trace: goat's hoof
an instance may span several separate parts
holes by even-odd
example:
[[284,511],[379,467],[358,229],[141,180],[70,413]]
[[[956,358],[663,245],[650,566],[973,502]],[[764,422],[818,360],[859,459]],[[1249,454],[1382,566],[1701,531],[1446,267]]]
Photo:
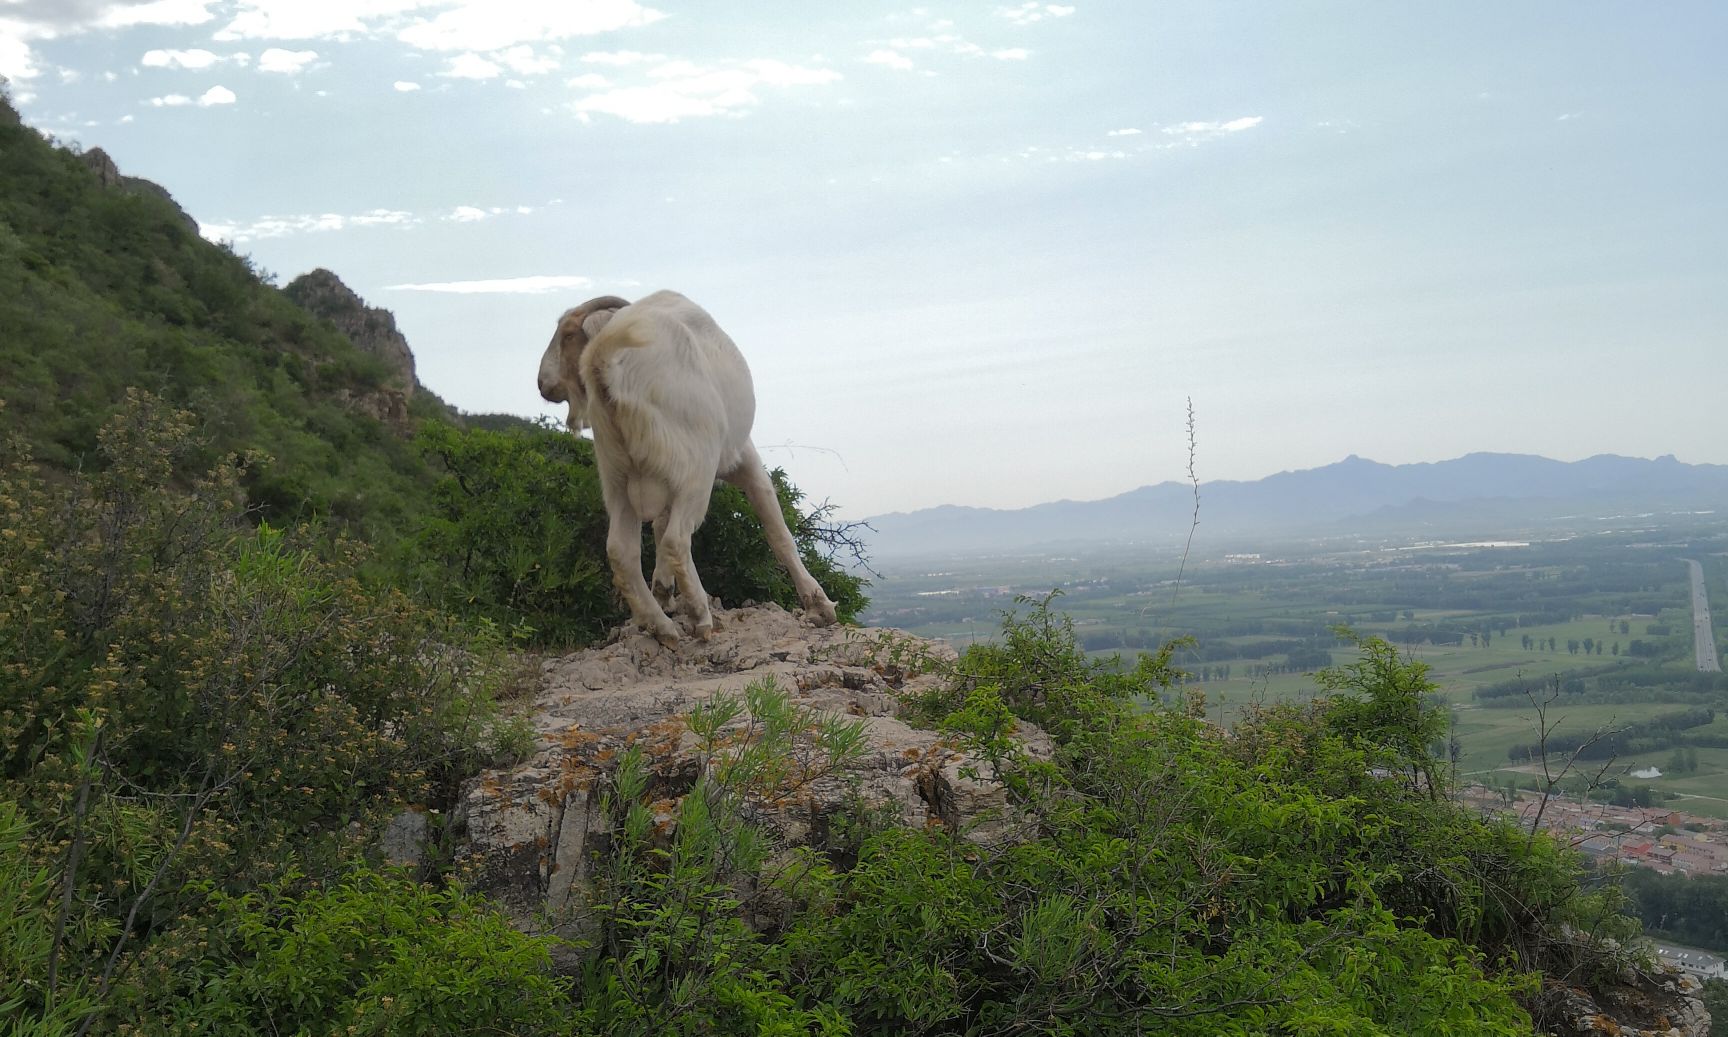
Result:
[[676,624],[663,617],[658,622],[651,625],[649,631],[664,647],[675,648],[681,639],[680,632]]
[[815,602],[805,601],[805,616],[817,627],[833,625],[837,622],[837,614],[836,607],[833,602],[823,599]]
[[705,623],[698,623],[695,627],[694,632],[698,639],[704,642],[711,642],[716,627],[714,622],[710,621]]

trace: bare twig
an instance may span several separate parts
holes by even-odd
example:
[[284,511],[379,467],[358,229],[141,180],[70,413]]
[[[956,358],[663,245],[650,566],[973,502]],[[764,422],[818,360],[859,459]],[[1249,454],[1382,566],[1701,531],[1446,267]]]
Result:
[[1200,495],[1195,463],[1196,453],[1196,429],[1195,416],[1192,398],[1188,396],[1186,410],[1187,414],[1186,423],[1188,455],[1187,472],[1192,489],[1193,501],[1192,519],[1176,579],[1172,589],[1171,605],[1174,606],[1191,548],[1193,536],[1199,522]]

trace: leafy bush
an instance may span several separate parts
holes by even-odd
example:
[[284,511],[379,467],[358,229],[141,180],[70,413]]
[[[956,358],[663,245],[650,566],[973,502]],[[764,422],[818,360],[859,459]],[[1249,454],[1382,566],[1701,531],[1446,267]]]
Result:
[[186,454],[201,450],[188,416],[138,392],[99,436],[102,464],[95,473],[49,484],[26,460],[14,457],[0,475],[0,671],[0,778],[32,827],[23,849],[67,889],[60,926],[107,935],[76,959],[65,947],[53,961],[105,1000],[115,993],[136,948],[176,917],[199,908],[199,887],[238,892],[294,866],[319,874],[333,873],[365,841],[366,821],[399,803],[448,803],[459,780],[493,758],[525,747],[526,729],[501,720],[491,694],[502,677],[495,636],[464,630],[393,591],[368,589],[354,578],[359,549],[339,544],[329,560],[288,532],[241,522],[237,464],[223,463],[178,489],[172,476]]
[[1009,615],[1002,641],[964,654],[945,703],[933,697],[917,705],[952,707],[943,721],[974,748],[991,746],[1015,720],[1048,724],[1058,746],[1053,765],[1005,751],[996,758],[1028,822],[1008,845],[980,846],[941,832],[890,831],[871,839],[833,894],[835,909],[803,915],[782,940],[784,982],[807,1000],[842,1008],[859,1033],[1040,1032],[1526,1034],[1532,1024],[1518,1000],[1535,989],[1517,950],[1545,948],[1543,934],[1581,917],[1574,859],[1554,844],[1476,819],[1398,777],[1426,765],[1426,711],[1380,708],[1425,699],[1425,678],[1371,643],[1339,684],[1336,706],[1277,707],[1250,718],[1230,738],[1180,706],[1143,708],[1172,675],[1164,661],[1127,674],[1088,662],[1046,598],[1026,616]]
[[128,1031],[139,1036],[196,1032],[252,1037],[281,1034],[336,1034],[422,1037],[480,1033],[529,1037],[573,1032],[568,982],[553,975],[550,939],[522,934],[489,905],[456,889],[437,890],[397,875],[359,870],[327,885],[306,887],[293,873],[241,895],[212,894],[209,919],[199,921],[194,937],[203,954],[179,964],[173,974],[174,996],[161,998],[153,1012],[132,1020]]
[[38,864],[27,851],[28,824],[15,804],[0,798],[0,1037],[63,1037],[72,1033],[91,1007],[82,981],[76,977],[61,983],[52,965],[63,946],[72,953],[84,952],[101,934],[66,930],[53,895],[58,884],[49,869]]
[[[419,532],[411,580],[449,608],[509,627],[527,626],[541,644],[576,645],[590,643],[627,617],[614,593],[605,549],[607,519],[590,442],[549,427],[463,430],[428,422],[419,435],[419,445],[446,473],[434,488],[433,505]],[[793,609],[800,603],[789,578],[779,566],[744,495],[731,485],[716,488],[707,517],[692,544],[706,589],[734,607],[747,600],[774,601]],[[774,475],[783,509],[809,569],[837,603],[841,617],[850,620],[866,605],[861,580],[819,554],[820,526],[795,510],[801,496],[777,471]],[[645,574],[653,565],[652,538],[644,531]]]
[[742,695],[720,695],[694,710],[688,721],[704,766],[693,787],[683,796],[671,825],[658,824],[650,800],[650,774],[639,744],[624,755],[601,808],[614,822],[607,859],[597,873],[591,911],[600,956],[590,965],[582,991],[582,1019],[591,1032],[604,1034],[847,1033],[843,1015],[830,1004],[801,1005],[771,974],[769,940],[745,924],[745,917],[768,896],[808,901],[833,881],[832,871],[812,852],[777,854],[770,840],[749,822],[766,801],[784,802],[812,784],[856,762],[864,751],[861,722],[816,714],[771,684],[751,684]]

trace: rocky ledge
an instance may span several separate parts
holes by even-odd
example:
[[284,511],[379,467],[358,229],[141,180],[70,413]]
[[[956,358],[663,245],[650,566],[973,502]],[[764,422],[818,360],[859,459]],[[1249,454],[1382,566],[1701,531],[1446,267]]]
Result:
[[[457,853],[459,867],[473,886],[495,899],[522,929],[576,935],[593,858],[605,851],[610,820],[601,814],[601,800],[624,749],[641,746],[651,772],[649,795],[667,825],[704,765],[685,719],[692,709],[717,695],[740,692],[752,683],[771,681],[801,707],[854,718],[862,725],[868,750],[848,771],[812,782],[796,797],[768,805],[757,819],[783,847],[820,844],[837,812],[860,809],[891,814],[909,826],[946,825],[985,845],[1012,838],[1016,824],[1001,786],[971,775],[973,761],[937,732],[909,725],[896,714],[901,701],[937,684],[917,661],[953,661],[952,647],[894,630],[813,626],[773,604],[716,612],[719,627],[709,643],[690,639],[669,650],[644,634],[627,634],[609,645],[544,662],[532,710],[538,751],[521,766],[483,773],[466,787],[455,819],[465,838]],[[1028,724],[1020,733],[1033,756],[1048,755],[1049,740]]]

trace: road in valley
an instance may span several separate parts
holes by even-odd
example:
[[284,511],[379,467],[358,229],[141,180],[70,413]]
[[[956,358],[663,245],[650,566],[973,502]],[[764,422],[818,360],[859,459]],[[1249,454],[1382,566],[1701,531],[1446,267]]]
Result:
[[1688,560],[1691,576],[1697,669],[1701,672],[1721,672],[1715,642],[1702,566],[1698,561]]

